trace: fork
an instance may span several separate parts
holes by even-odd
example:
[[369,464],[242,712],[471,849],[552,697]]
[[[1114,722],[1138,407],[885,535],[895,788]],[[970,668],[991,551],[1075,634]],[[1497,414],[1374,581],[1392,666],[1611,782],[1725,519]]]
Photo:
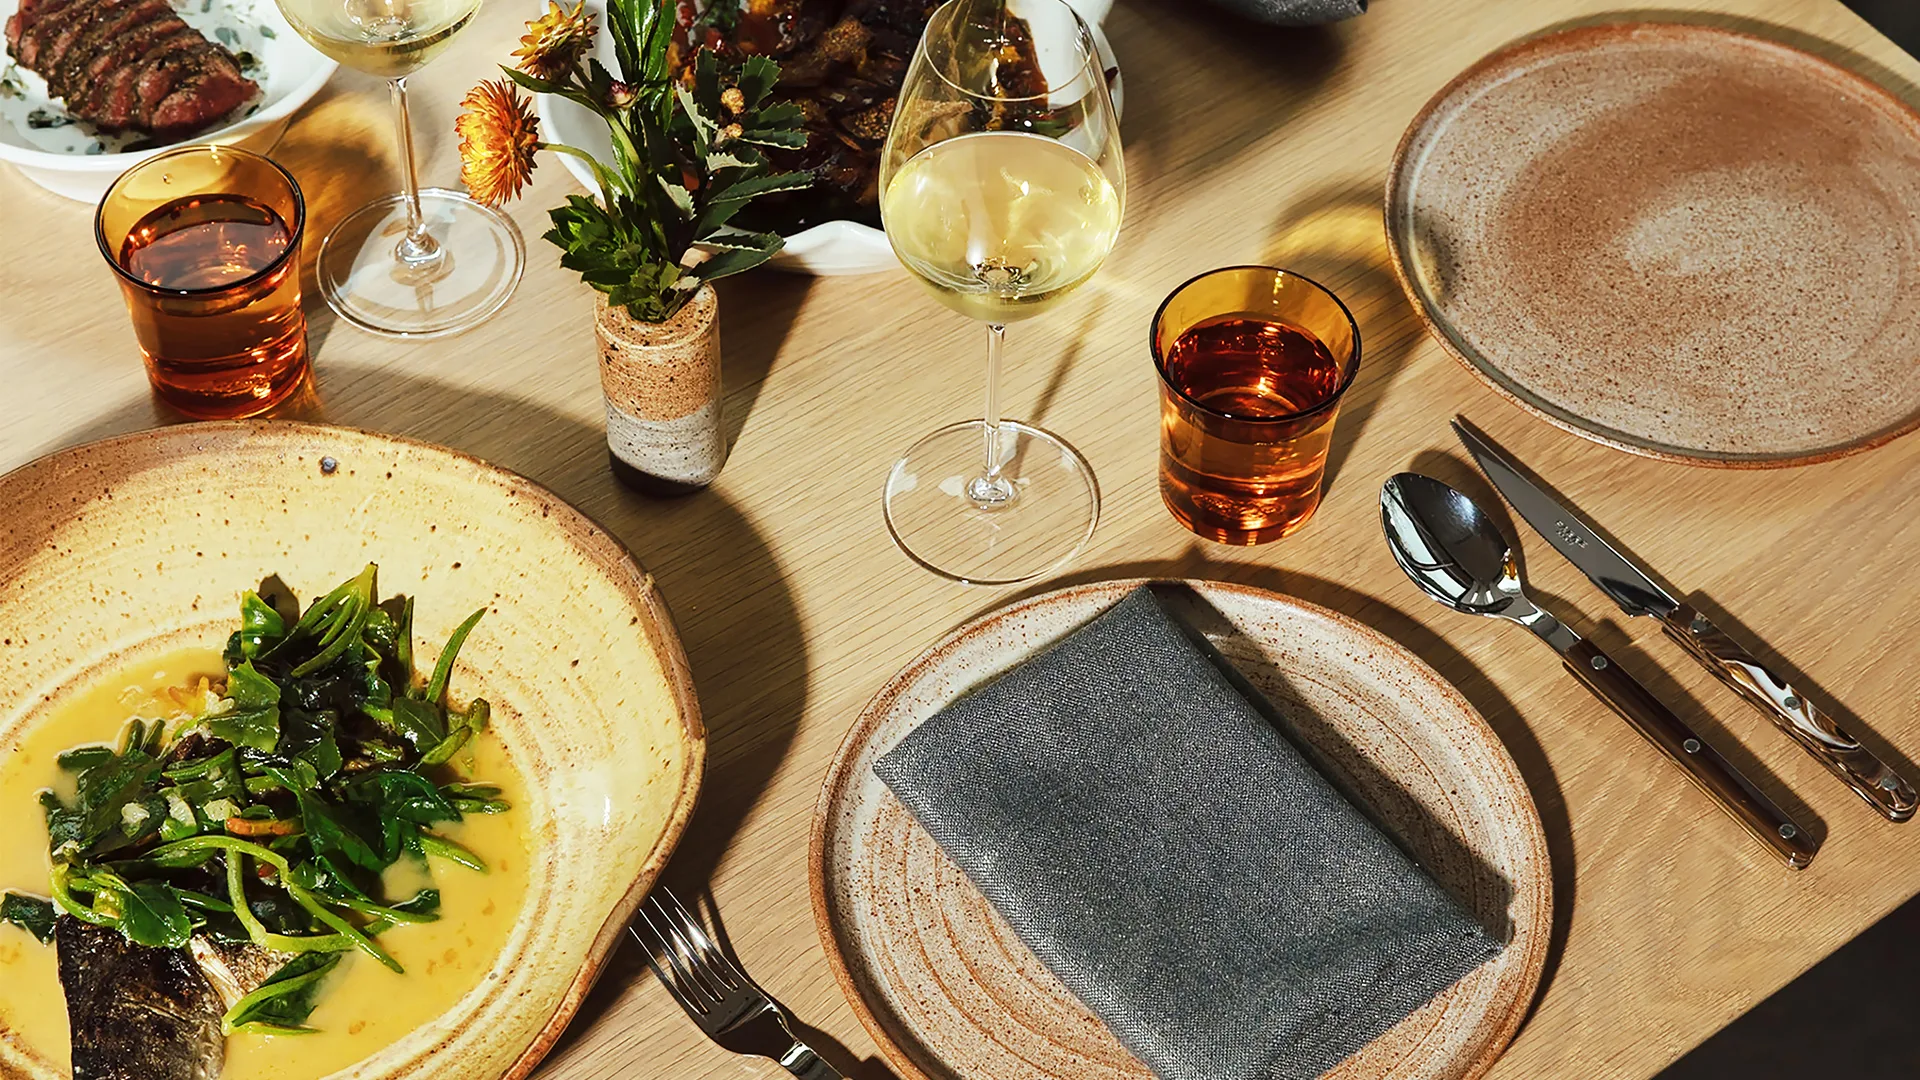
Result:
[[657,889],[639,915],[652,936],[643,936],[638,925],[629,924],[629,932],[648,951],[651,969],[697,1025],[719,1046],[736,1054],[771,1058],[800,1080],[844,1080],[841,1074],[792,1034],[788,1015],[756,984],[726,957],[696,920],[668,889]]

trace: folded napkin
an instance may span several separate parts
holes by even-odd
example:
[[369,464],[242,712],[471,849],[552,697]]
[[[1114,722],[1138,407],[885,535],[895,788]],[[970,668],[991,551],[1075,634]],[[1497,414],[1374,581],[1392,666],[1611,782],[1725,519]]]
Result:
[[875,764],[875,771],[1047,967],[1163,1080],[1287,1080],[1319,1076],[1499,951],[1499,945],[1362,813],[1354,808],[1217,668],[1213,653],[1170,618],[1144,587],[1053,647],[927,720]]
[[1218,5],[1250,18],[1277,25],[1290,26],[1303,26],[1329,23],[1354,17],[1366,12],[1368,0],[1214,0]]

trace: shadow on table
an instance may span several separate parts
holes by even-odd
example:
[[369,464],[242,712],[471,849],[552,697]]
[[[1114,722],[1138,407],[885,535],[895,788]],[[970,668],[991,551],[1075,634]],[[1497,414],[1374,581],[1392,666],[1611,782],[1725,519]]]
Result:
[[1095,567],[1059,578],[988,605],[990,610],[1008,602],[1064,586],[1129,577],[1214,579],[1256,587],[1296,597],[1356,619],[1410,649],[1462,693],[1489,724],[1514,759],[1540,813],[1546,837],[1555,897],[1553,924],[1537,1002],[1551,982],[1564,949],[1575,895],[1575,856],[1572,833],[1563,790],[1537,737],[1498,687],[1468,659],[1430,629],[1378,599],[1335,582],[1266,565],[1210,559],[1206,549],[1197,542],[1176,558]]
[[[1175,199],[1239,157],[1241,153],[1279,128],[1338,70],[1346,48],[1346,31],[1336,27],[1284,28],[1250,22],[1205,4],[1171,5],[1162,0],[1121,0],[1103,26],[1125,73],[1122,129],[1131,169],[1138,168],[1143,179],[1158,176],[1168,183],[1140,185],[1130,197],[1144,211],[1158,198]],[[1155,78],[1153,71],[1126,71],[1129,58],[1156,54],[1196,57],[1203,61],[1176,78]],[[1262,122],[1248,124],[1243,110],[1223,106],[1252,99],[1263,103]]]
[[1341,404],[1328,452],[1324,486],[1330,489],[1380,403],[1401,372],[1424,333],[1392,269],[1391,254],[1381,226],[1380,191],[1375,183],[1337,185],[1314,191],[1288,205],[1277,218],[1264,256],[1269,264],[1306,276],[1330,290],[1345,303],[1360,329],[1360,369]]
[[1610,11],[1556,23],[1540,31],[1540,35],[1583,26],[1640,21],[1684,23],[1711,26],[1765,38],[1801,49],[1855,72],[1880,85],[1912,106],[1920,109],[1920,88],[1877,61],[1835,42],[1795,29],[1752,17],[1737,14],[1662,8],[1636,8]]
[[[290,407],[293,416],[399,434],[468,452],[540,482],[589,515],[626,545],[659,582],[692,667],[708,729],[707,776],[698,809],[667,871],[674,881],[704,883],[785,756],[804,710],[808,689],[807,648],[790,588],[765,536],[717,490],[671,500],[650,500],[620,488],[607,467],[604,430],[543,406],[510,397],[389,371],[360,370],[347,390],[337,394],[306,393]],[[561,1053],[620,997],[633,982],[630,969],[614,963],[588,998],[555,1053]],[[144,400],[73,435],[77,443],[169,420]]]

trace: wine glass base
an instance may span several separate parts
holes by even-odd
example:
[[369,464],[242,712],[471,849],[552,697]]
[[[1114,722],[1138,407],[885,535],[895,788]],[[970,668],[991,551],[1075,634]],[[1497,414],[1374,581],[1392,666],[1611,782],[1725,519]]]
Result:
[[330,308],[345,321],[375,334],[414,339],[451,335],[470,328],[493,314],[512,296],[525,268],[524,244],[517,226],[504,214],[453,190],[430,188],[419,191],[422,215],[439,252],[434,259],[410,266],[397,253],[408,226],[404,195],[394,194],[365,205],[340,222],[323,240],[316,269],[320,290]]
[[1100,498],[1094,473],[1079,452],[1057,436],[1024,424],[1003,420],[999,425],[1003,488],[1011,497],[980,499],[970,496],[987,493],[973,484],[982,474],[986,435],[985,421],[974,420],[943,427],[915,443],[893,467],[885,487],[884,508],[889,531],[904,553],[929,570],[965,584],[996,585],[1027,581],[1057,568],[1077,554],[1091,537],[1098,519]]

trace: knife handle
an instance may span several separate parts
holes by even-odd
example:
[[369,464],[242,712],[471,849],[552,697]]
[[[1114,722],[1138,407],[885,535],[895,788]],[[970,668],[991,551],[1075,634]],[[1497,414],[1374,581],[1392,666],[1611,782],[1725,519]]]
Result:
[[1585,687],[1617,712],[1680,767],[1696,785],[1756,839],[1793,869],[1804,869],[1817,853],[1819,841],[1796,823],[1711,746],[1595,644],[1582,638],[1562,655],[1567,667]]
[[1729,687],[1768,717],[1885,818],[1901,823],[1913,817],[1920,798],[1914,787],[1802,695],[1699,612],[1683,604],[1663,618],[1665,632]]

